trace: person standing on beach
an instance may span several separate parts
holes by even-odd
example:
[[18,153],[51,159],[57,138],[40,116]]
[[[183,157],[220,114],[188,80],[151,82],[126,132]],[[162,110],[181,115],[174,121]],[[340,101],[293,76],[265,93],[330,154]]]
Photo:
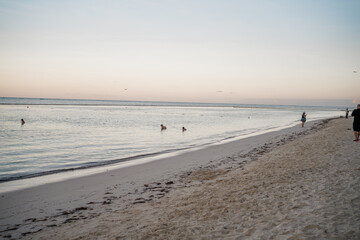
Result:
[[347,107],[346,112],[346,119],[348,119],[349,115],[349,111]]
[[354,109],[351,115],[352,116],[354,117],[353,126],[354,133],[355,137],[355,140],[353,141],[357,142],[359,141],[360,129],[360,104],[358,104],[357,107],[357,109]]
[[303,128],[306,121],[306,114],[304,111],[301,118],[302,126]]

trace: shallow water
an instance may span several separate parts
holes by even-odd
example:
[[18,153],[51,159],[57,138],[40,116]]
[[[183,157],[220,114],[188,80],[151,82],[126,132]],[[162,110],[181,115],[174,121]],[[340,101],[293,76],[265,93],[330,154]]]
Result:
[[[136,102],[46,99],[3,99],[0,106],[0,181],[5,181],[46,174],[72,169],[84,168],[125,161],[131,161],[135,158],[150,156],[215,143],[222,140],[262,132],[274,128],[289,126],[299,121],[303,111],[307,111],[308,120],[312,120],[339,116],[342,112],[336,109],[324,108],[284,106],[261,106],[216,104]],[[160,124],[166,125],[168,130],[160,131]],[[25,119],[26,123],[21,125],[20,118]],[[187,127],[187,131],[182,132],[182,126]]]

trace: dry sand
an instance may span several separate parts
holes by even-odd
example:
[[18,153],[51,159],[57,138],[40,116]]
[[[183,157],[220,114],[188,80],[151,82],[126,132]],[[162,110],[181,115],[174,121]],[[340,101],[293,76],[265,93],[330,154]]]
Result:
[[273,134],[266,142],[255,147],[248,151],[239,151],[219,160],[219,164],[209,164],[198,167],[192,171],[181,172],[172,180],[168,179],[162,182],[150,182],[143,185],[140,191],[121,197],[114,196],[114,188],[102,189],[102,193],[109,196],[100,204],[88,202],[85,206],[72,209],[42,218],[31,218],[18,225],[8,225],[1,233],[3,238],[17,237],[21,236],[25,239],[360,239],[360,143],[352,141],[351,120],[342,118],[329,121],[324,121],[297,131],[287,132],[286,136]]

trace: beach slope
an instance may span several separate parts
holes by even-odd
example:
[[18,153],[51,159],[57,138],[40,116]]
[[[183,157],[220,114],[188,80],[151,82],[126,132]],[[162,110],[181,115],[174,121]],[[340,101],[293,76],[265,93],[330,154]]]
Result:
[[187,174],[177,184],[168,182],[158,189],[150,184],[143,187],[154,195],[163,193],[163,197],[157,198],[140,197],[125,208],[117,209],[109,205],[102,205],[100,214],[81,219],[81,210],[68,214],[68,220],[57,226],[49,226],[38,232],[25,235],[24,239],[201,239],[356,239],[360,239],[360,144],[353,141],[353,133],[351,129],[351,120],[342,118],[323,122],[316,127],[267,143],[251,151],[231,158],[231,164],[200,168]]

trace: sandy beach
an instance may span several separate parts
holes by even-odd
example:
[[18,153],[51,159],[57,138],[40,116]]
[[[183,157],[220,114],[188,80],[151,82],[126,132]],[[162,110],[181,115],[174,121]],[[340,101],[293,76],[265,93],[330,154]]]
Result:
[[0,194],[0,238],[7,239],[195,239],[360,239],[360,143],[353,142],[352,119],[340,118],[307,123],[304,128],[297,126],[282,130],[214,146],[131,167],[110,170],[103,173],[47,184],[32,188]]

